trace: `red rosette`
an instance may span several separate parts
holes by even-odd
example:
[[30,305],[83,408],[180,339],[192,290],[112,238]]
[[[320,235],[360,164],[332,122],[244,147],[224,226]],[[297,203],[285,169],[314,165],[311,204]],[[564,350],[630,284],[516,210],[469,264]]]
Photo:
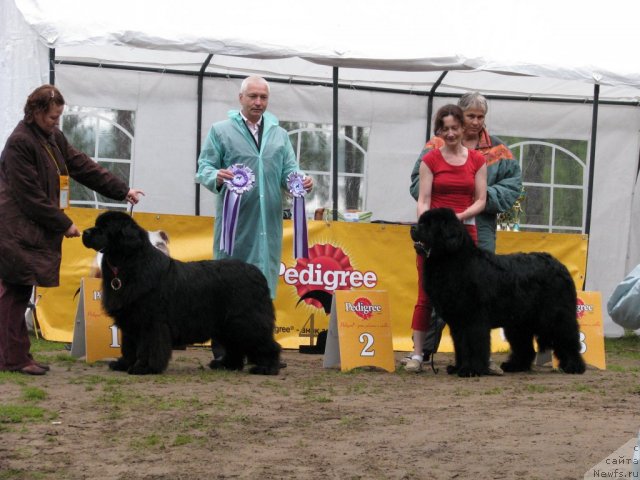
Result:
[[[316,244],[309,248],[309,254],[308,258],[302,258],[298,259],[294,268],[300,273],[308,269],[309,265],[313,266],[315,271],[319,266],[322,273],[329,271],[354,271],[349,258],[342,249],[330,244]],[[330,295],[335,291],[331,290],[324,285],[311,285],[298,282],[295,286],[298,294],[301,298],[306,294],[312,291],[323,291]],[[317,308],[321,309],[323,307],[319,300],[312,298],[304,298],[304,302]],[[335,290],[349,290],[351,286],[349,277],[347,277],[346,285],[340,285]]]

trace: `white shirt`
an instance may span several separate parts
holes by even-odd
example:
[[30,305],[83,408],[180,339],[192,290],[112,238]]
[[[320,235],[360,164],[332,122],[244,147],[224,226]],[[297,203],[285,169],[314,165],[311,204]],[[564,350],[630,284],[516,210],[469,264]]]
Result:
[[249,130],[253,136],[255,140],[256,144],[259,144],[259,133],[260,125],[262,121],[262,117],[255,123],[253,123],[249,120],[240,112],[243,119]]

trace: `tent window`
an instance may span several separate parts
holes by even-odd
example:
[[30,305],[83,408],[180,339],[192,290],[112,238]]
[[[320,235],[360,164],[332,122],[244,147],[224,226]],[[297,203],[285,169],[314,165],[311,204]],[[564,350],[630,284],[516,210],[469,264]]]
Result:
[[521,218],[520,229],[531,231],[543,231],[563,233],[583,233],[585,226],[587,171],[586,161],[588,149],[588,142],[584,140],[541,140],[502,136],[501,138],[509,147],[520,163],[525,194],[522,206],[524,212]]
[[[288,131],[297,158],[303,171],[314,177],[314,189],[306,199],[306,207],[308,212],[312,212],[321,207],[332,208],[332,126],[328,124],[319,124],[304,122],[280,122],[280,125]],[[367,149],[370,129],[366,127],[350,126],[343,126],[339,128],[338,150],[338,207],[339,211],[352,210],[366,210],[366,181],[365,183]]]
[[[128,184],[132,183],[133,144],[135,111],[73,106],[67,106],[62,121],[62,129],[65,135],[72,145],[90,156],[100,164],[118,176]],[[71,206],[94,208],[126,208],[126,202],[113,200],[103,196],[87,188],[71,179]]]

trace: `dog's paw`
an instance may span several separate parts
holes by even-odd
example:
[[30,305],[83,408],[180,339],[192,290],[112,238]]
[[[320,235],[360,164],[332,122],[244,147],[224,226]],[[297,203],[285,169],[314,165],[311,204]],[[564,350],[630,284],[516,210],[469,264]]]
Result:
[[225,369],[221,359],[213,359],[209,364],[209,368],[213,370],[220,370]]
[[156,371],[148,366],[137,363],[136,363],[127,370],[128,373],[132,375],[138,375],[157,374],[161,372]]
[[279,371],[279,365],[274,366],[260,365],[256,365],[250,368],[249,373],[253,374],[266,375],[278,375]]
[[512,373],[517,372],[526,372],[531,370],[530,366],[524,366],[520,364],[512,362],[506,361],[508,362],[503,362],[500,366],[500,367],[504,372],[508,372]]
[[459,369],[458,368],[456,365],[448,365],[446,368],[446,372],[450,375],[457,374]]
[[456,373],[460,377],[464,378],[475,377],[479,377],[483,375],[483,372],[479,369],[469,366],[462,366],[458,368]]
[[118,359],[110,362],[108,364],[109,369],[115,371],[128,371],[128,364],[121,358]]
[[213,359],[209,364],[210,369],[215,370],[220,370],[239,371],[243,370],[244,364],[232,365],[225,361],[226,357],[223,357],[219,359]]
[[584,362],[580,359],[581,360],[571,360],[566,362],[562,362],[559,366],[560,370],[568,374],[583,374],[586,369]]

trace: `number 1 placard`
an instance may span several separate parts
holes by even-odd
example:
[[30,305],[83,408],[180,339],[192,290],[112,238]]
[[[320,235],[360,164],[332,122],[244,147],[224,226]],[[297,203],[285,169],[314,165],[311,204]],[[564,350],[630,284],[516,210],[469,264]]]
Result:
[[103,311],[101,303],[102,287],[100,278],[83,278],[81,282],[80,298],[76,315],[71,355],[75,357],[85,356],[88,363],[109,358],[118,358],[121,354],[120,348],[121,338],[119,329],[114,325],[113,320]]
[[357,367],[370,366],[375,366],[391,372],[395,372],[395,365],[393,351],[391,322],[389,311],[388,296],[386,291],[351,291],[339,290],[334,293],[324,358],[323,365],[326,369],[340,365],[342,371],[347,371]]

